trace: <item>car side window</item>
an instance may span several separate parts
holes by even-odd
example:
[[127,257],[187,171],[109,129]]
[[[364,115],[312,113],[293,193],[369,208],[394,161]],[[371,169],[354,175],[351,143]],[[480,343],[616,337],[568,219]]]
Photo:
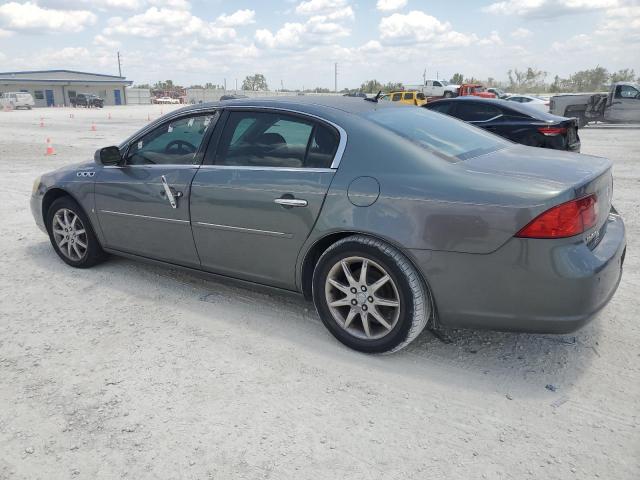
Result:
[[421,100],[425,100],[426,99],[425,95],[421,92],[420,92],[416,94],[417,99]]
[[466,121],[486,121],[498,116],[502,113],[498,108],[492,105],[480,103],[481,102],[468,102],[459,102],[455,111],[454,116]]
[[434,81],[433,84],[434,87],[440,87],[442,86],[440,82],[436,81]]
[[636,98],[640,92],[633,87],[628,85],[620,85],[616,87],[616,93],[615,98]]
[[394,101],[400,101],[402,97],[402,94],[400,93],[394,93],[391,100]]
[[430,110],[445,114],[450,114],[452,108],[452,102],[448,102],[438,101],[431,104],[430,103],[429,110]]
[[[278,113],[231,111],[221,136],[215,159],[216,165],[298,168],[328,168],[331,164],[339,143],[337,135],[330,128],[318,123],[295,116]],[[242,129],[242,133],[236,133]]]
[[126,165],[184,165],[193,164],[196,160],[196,156],[208,127],[218,114],[209,112],[205,114],[178,118],[163,124],[135,141],[130,145],[126,161]]
[[405,93],[404,94],[404,100],[412,100],[413,98],[413,93],[409,92]]

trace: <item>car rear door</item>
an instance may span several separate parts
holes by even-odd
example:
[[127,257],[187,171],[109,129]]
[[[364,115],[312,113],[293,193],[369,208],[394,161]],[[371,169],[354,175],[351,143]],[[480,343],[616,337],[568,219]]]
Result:
[[186,266],[200,268],[200,263],[192,236],[189,214],[189,196],[191,182],[202,159],[205,140],[219,114],[213,110],[176,116],[145,132],[131,141],[126,151],[123,166],[106,166],[96,172],[95,193],[96,210],[106,248]]
[[284,288],[295,289],[295,266],[299,251],[312,229],[319,214],[346,141],[346,133],[337,126],[313,117],[275,109],[257,109],[236,107],[228,110],[223,117],[224,125],[218,129],[207,152],[207,159],[194,178],[191,189],[191,218],[194,238],[203,268],[208,271]]

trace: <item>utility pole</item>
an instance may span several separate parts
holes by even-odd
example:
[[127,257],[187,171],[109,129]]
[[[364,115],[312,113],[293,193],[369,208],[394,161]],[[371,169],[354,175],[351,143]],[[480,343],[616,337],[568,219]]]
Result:
[[117,60],[118,64],[119,76],[122,77],[121,66],[121,60],[120,53],[121,52],[117,51]]
[[237,77],[235,80],[235,93],[237,93],[238,86],[237,85]]
[[336,61],[334,64],[334,92],[337,93],[337,86],[338,68],[338,64]]
[[226,94],[227,87],[226,78],[224,78],[224,91]]
[[426,66],[423,73],[423,86],[426,85]]

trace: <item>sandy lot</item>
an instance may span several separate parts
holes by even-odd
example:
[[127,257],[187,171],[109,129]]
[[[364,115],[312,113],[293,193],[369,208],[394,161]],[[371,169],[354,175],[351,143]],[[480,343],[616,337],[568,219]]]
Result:
[[[453,343],[446,344],[425,331],[410,347],[393,356],[367,356],[346,349],[326,332],[312,306],[296,296],[261,292],[168,269],[116,258],[86,272],[69,268],[55,255],[46,237],[35,227],[28,206],[32,182],[39,173],[92,157],[95,148],[116,143],[170,107],[146,106],[91,110],[53,109],[0,113],[0,216],[3,229],[0,242],[0,479],[388,479],[639,479],[640,471],[640,254],[640,129],[592,127],[581,130],[583,153],[609,156],[615,163],[614,203],[628,223],[628,252],[623,279],[615,298],[594,322],[575,334],[563,336],[511,334],[480,331],[449,331]],[[50,137],[57,156],[44,157],[46,137]]]

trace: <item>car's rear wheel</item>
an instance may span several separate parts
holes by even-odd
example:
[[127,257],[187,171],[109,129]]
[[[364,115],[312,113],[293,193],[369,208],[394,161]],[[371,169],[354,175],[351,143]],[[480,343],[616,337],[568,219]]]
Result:
[[453,97],[453,93],[449,91],[445,91],[444,93],[444,97],[446,98],[450,98]]
[[324,324],[338,340],[353,349],[369,353],[396,352],[410,343],[426,326],[431,310],[429,297],[424,282],[409,260],[398,250],[381,241],[361,235],[355,235],[338,241],[323,253],[316,266],[313,277],[313,297],[316,308]]
[[80,206],[71,197],[61,197],[54,201],[47,212],[47,228],[52,246],[61,259],[69,265],[78,268],[88,268],[102,261],[106,256],[100,245],[89,220]]

